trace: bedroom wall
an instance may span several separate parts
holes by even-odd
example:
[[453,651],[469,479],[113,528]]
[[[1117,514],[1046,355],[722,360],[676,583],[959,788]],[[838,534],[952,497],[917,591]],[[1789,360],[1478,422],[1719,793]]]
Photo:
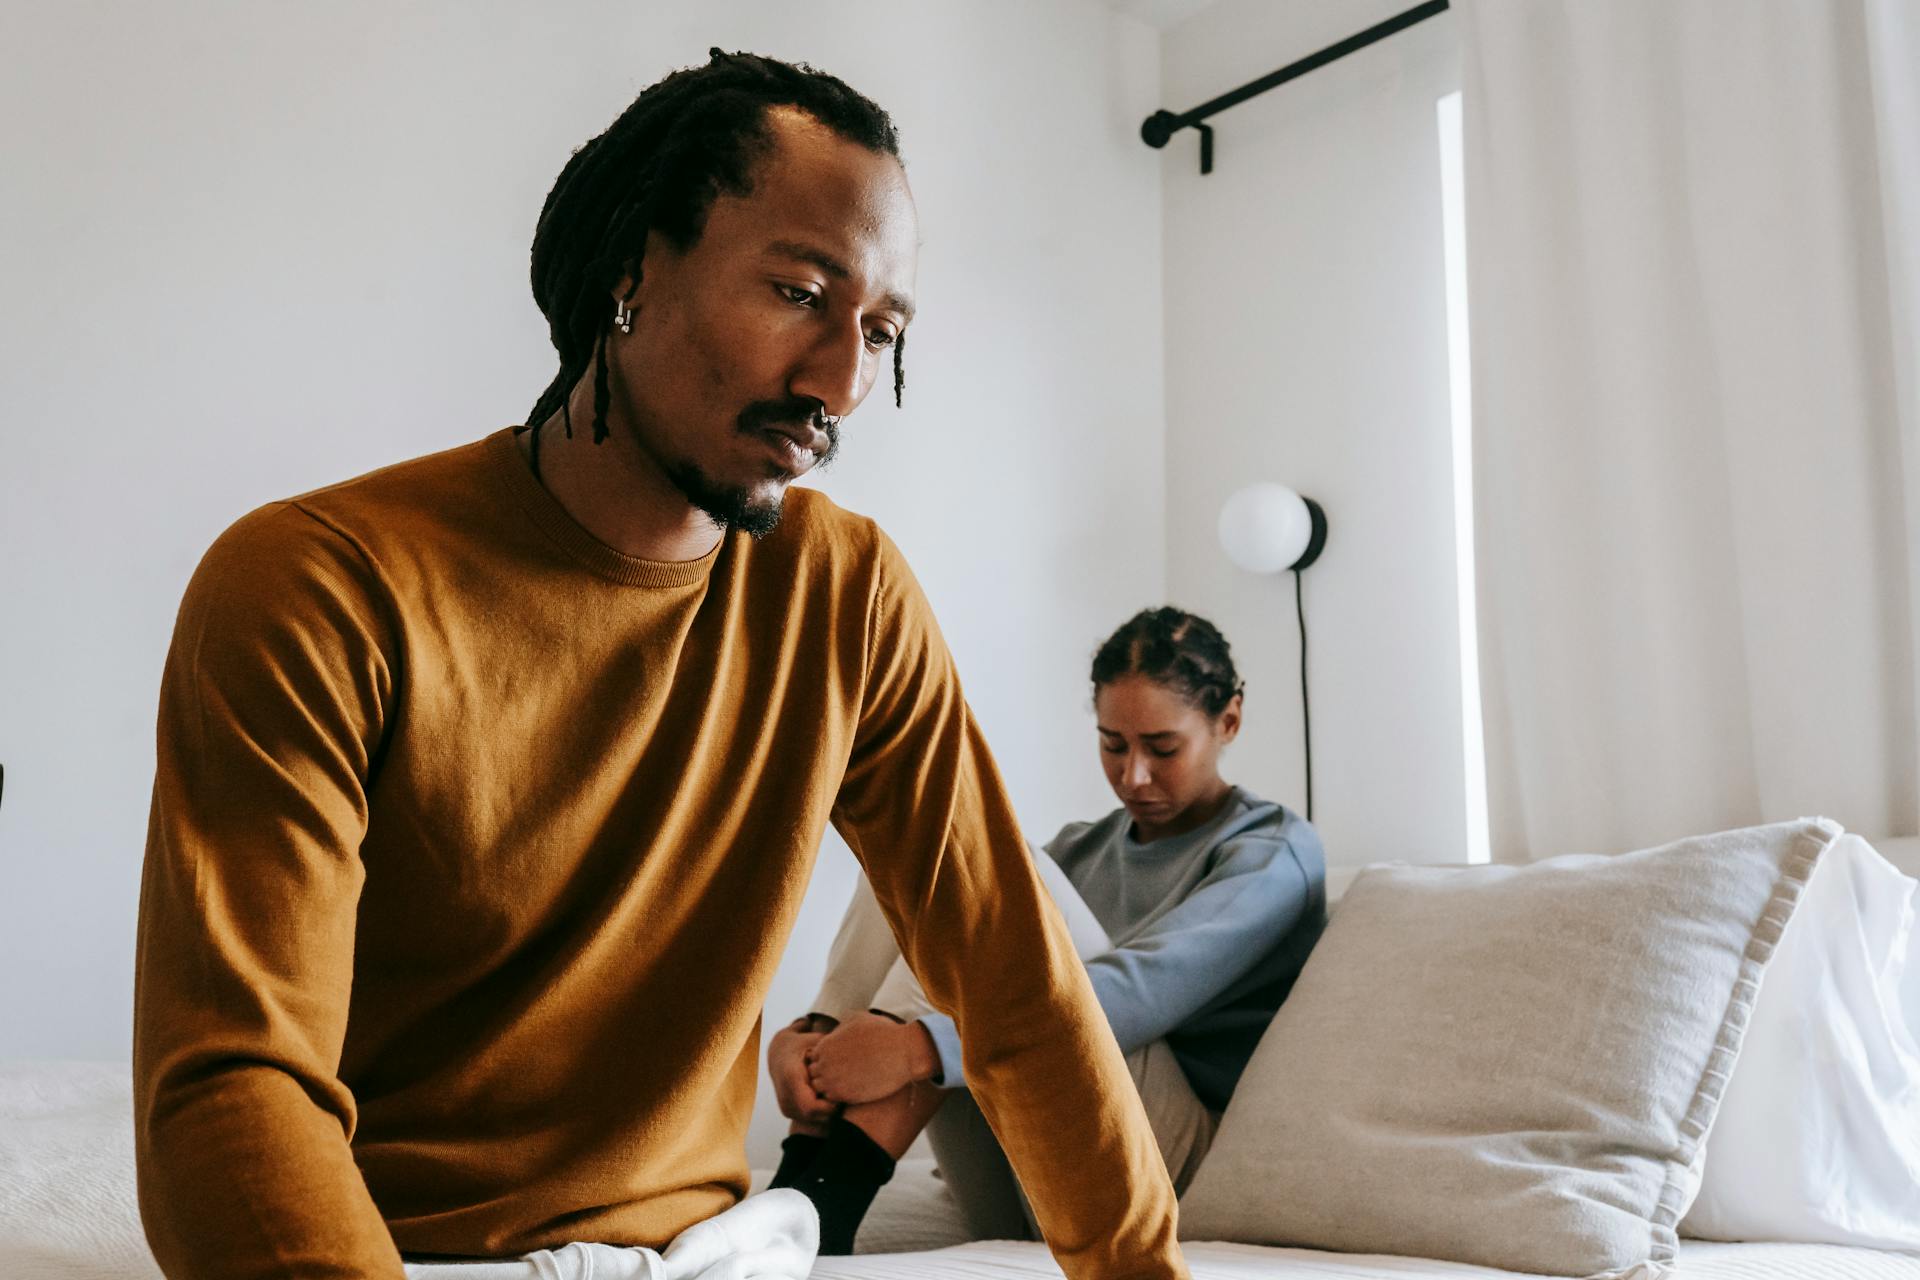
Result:
[[[1100,635],[1165,587],[1159,175],[1134,132],[1159,99],[1155,32],[1090,0],[990,0],[897,6],[736,0],[697,7],[598,0],[555,9],[360,0],[308,8],[197,0],[166,6],[89,3],[39,7],[10,21],[0,109],[8,235],[0,243],[5,463],[0,466],[0,760],[7,768],[0,851],[0,1056],[125,1057],[129,1040],[132,938],[150,779],[156,681],[180,592],[201,551],[222,527],[256,504],[475,437],[518,418],[550,375],[550,349],[525,284],[527,242],[542,196],[572,147],[603,127],[639,88],[717,43],[817,61],[889,106],[901,126],[925,236],[905,411],[874,400],[850,425],[846,455],[820,483],[845,505],[876,515],[906,550],[936,607],[1028,827],[1038,835],[1112,804],[1095,761],[1083,667]],[[770,1023],[792,1018],[810,996],[853,874],[850,856],[830,835],[806,914],[767,1007]],[[763,1089],[752,1154],[770,1158],[781,1128]]]
[[[1465,860],[1468,850],[1452,485],[1445,290],[1436,101],[1459,87],[1455,20],[1444,14],[1216,116],[1216,171],[1200,176],[1196,135],[1179,134],[1164,152],[1169,597],[1220,622],[1248,673],[1247,725],[1232,763],[1236,779],[1297,808],[1303,800],[1298,648],[1291,575],[1260,579],[1236,571],[1219,549],[1214,525],[1224,497],[1252,479],[1274,479],[1320,500],[1330,515],[1326,554],[1306,575],[1317,819],[1332,862]],[[1163,34],[1163,106],[1184,111],[1405,9],[1404,0],[1223,0]]]

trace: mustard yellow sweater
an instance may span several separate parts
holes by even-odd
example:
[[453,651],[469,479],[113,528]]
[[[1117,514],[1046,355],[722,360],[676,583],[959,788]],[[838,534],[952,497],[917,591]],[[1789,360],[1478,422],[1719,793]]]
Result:
[[400,1253],[502,1256],[577,1239],[656,1246],[744,1195],[762,1005],[830,820],[855,852],[929,997],[958,1021],[974,1091],[1023,1178],[1054,1251],[1071,1277],[1181,1276],[1171,1191],[1138,1101],[1080,964],[1031,868],[1014,815],[921,591],[883,533],[814,492],[793,490],[780,529],[760,542],[731,534],[702,562],[658,564],[620,555],[587,535],[534,479],[507,431],[251,513],[217,539],[188,586],[162,680],[156,777],[140,909],[134,1056],[141,1208],[152,1247],[169,1277],[402,1277]]

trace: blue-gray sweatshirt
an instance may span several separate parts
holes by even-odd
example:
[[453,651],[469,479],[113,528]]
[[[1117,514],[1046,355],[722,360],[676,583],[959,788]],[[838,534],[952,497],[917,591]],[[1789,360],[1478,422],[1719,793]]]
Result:
[[[1112,940],[1112,949],[1085,962],[1092,985],[1123,1053],[1164,1037],[1203,1104],[1222,1111],[1269,1021],[1287,994],[1326,924],[1324,853],[1313,826],[1291,811],[1235,787],[1221,813],[1194,831],[1143,843],[1133,838],[1131,818],[1120,808],[1097,822],[1068,824],[1046,847]],[[944,1085],[965,1085],[959,1041],[952,1019],[936,1013],[922,1019],[938,1049]]]

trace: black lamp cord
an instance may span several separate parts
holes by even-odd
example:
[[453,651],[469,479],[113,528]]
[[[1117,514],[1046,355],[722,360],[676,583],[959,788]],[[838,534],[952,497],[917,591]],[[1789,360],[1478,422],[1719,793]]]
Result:
[[1313,817],[1313,781],[1310,706],[1307,669],[1307,632],[1304,614],[1303,575],[1299,569],[1294,569],[1296,602],[1300,642],[1300,677],[1302,701],[1302,717],[1305,748],[1306,816],[1309,822]]

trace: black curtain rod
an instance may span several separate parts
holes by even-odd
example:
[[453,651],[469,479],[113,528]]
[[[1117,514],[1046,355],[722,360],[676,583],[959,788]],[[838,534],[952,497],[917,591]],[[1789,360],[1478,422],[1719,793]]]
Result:
[[1175,132],[1190,127],[1198,129],[1201,137],[1201,174],[1212,173],[1213,129],[1203,122],[1209,117],[1449,9],[1449,0],[1428,1],[1181,114],[1162,109],[1147,118],[1141,126],[1141,137],[1150,147],[1163,148]]

